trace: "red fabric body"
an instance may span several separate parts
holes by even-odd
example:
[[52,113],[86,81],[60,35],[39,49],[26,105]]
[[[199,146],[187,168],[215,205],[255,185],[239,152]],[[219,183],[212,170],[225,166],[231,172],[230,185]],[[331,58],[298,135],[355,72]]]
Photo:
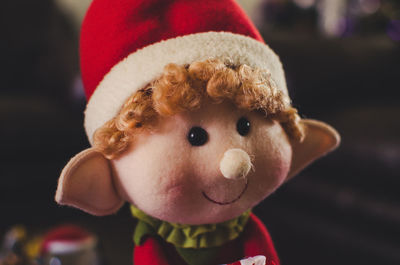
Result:
[[253,257],[259,255],[264,255],[266,258],[266,265],[278,265],[280,264],[278,256],[275,249],[271,238],[266,228],[262,222],[256,216],[252,214],[249,223],[246,227],[246,229],[243,234],[244,250],[245,257]]
[[171,252],[167,248],[166,244],[163,244],[153,237],[149,237],[145,239],[142,245],[135,247],[134,251],[133,260],[133,264],[138,265],[186,265],[177,255],[175,250],[173,250],[174,255],[171,255]]
[[113,66],[132,53],[139,49],[162,40],[195,33],[214,31],[225,31],[245,35],[263,42],[262,37],[244,12],[234,0],[118,0],[94,0],[90,7],[82,25],[80,45],[81,65],[81,70],[87,98],[89,99],[100,82]]
[[[246,257],[252,257],[260,255],[266,256],[266,265],[279,265],[279,260],[271,238],[267,230],[260,220],[255,215],[251,214],[250,218],[241,236],[237,239],[224,245],[221,249],[220,254],[214,263],[209,265],[227,264],[236,262]],[[136,246],[134,250],[134,265],[187,265],[182,259],[171,244],[160,242],[156,239],[148,236],[141,246]]]

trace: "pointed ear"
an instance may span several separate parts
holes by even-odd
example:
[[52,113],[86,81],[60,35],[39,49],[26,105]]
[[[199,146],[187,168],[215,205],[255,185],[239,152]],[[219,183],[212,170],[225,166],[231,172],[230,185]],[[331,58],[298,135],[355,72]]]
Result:
[[58,186],[56,193],[55,199],[59,204],[64,205],[73,206],[91,214],[100,216],[112,214],[116,212],[123,205],[123,201],[118,194],[113,183],[112,172],[109,161],[100,153],[91,148],[80,153],[70,160],[70,161],[63,170],[59,179]]
[[293,152],[292,153],[292,159],[291,168],[287,178],[289,180],[307,166],[315,160],[325,155],[329,152],[337,148],[340,142],[340,135],[335,129],[328,125],[322,122],[314,120],[307,120],[305,119],[300,121],[304,127],[305,137],[302,142],[292,141],[291,142]]

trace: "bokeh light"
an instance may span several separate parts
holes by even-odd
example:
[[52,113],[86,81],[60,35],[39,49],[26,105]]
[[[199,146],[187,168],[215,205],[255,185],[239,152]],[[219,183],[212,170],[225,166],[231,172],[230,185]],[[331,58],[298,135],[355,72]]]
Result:
[[390,38],[395,41],[400,41],[400,20],[392,20],[389,24],[387,29],[387,33]]

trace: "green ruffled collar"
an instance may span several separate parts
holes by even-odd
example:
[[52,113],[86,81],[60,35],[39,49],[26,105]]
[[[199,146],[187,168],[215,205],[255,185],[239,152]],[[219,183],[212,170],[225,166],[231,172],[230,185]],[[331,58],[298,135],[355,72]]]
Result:
[[139,220],[134,235],[134,240],[136,245],[140,245],[142,238],[146,235],[150,234],[159,236],[176,247],[181,248],[193,248],[197,249],[202,248],[207,248],[218,247],[238,237],[243,230],[250,216],[250,210],[247,211],[240,216],[231,220],[216,224],[196,225],[188,225],[171,223],[154,218],[146,214],[134,206],[131,205],[131,212],[133,216]]

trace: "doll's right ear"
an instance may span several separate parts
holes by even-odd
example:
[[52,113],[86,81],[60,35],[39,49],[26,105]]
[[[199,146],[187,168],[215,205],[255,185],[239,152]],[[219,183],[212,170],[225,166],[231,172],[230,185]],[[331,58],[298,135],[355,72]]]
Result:
[[63,170],[59,179],[55,199],[58,204],[72,206],[94,215],[102,216],[112,214],[120,209],[124,202],[121,198],[116,190],[114,185],[110,163],[103,155],[92,148],[90,148],[73,157]]

